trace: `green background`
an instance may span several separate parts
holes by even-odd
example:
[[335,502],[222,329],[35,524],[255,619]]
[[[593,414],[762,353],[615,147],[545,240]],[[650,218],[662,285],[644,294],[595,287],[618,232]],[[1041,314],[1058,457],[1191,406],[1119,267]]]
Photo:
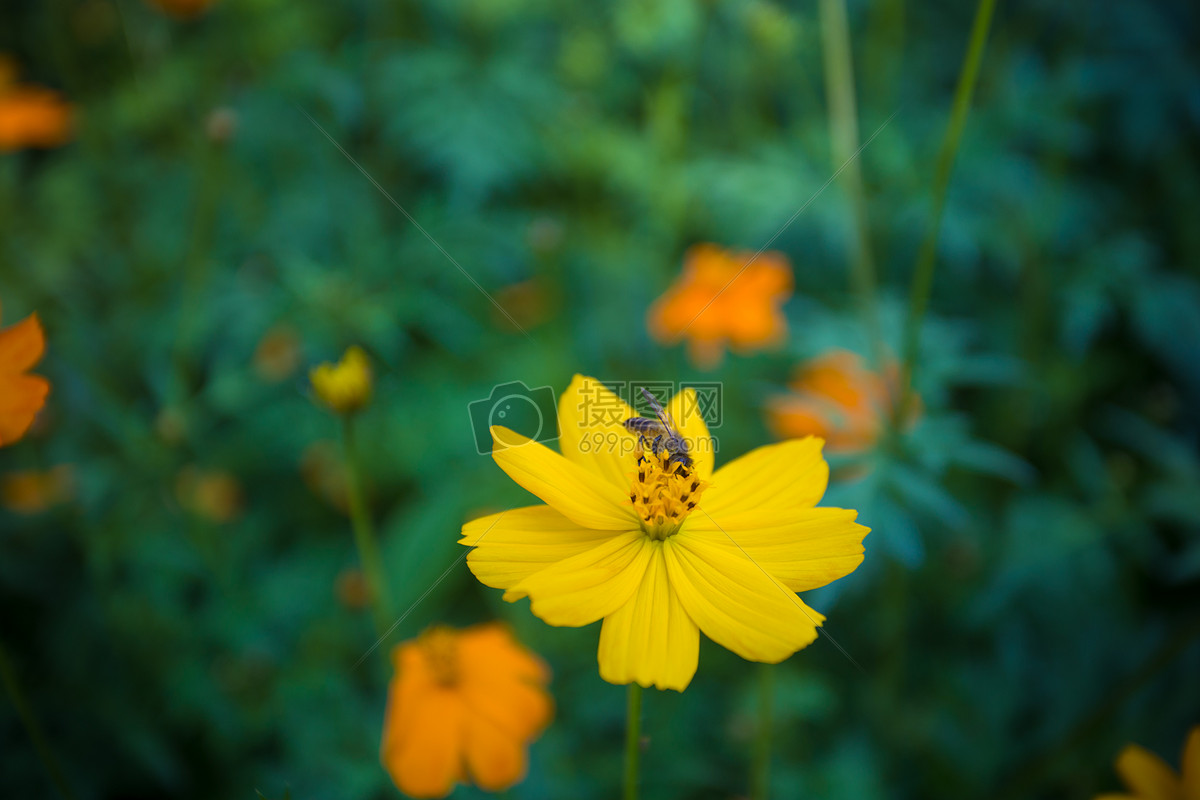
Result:
[[[337,421],[311,404],[302,368],[280,383],[262,379],[252,364],[260,338],[281,322],[298,331],[305,367],[361,343],[378,369],[375,402],[359,419],[364,468],[398,615],[448,571],[388,640],[395,644],[431,624],[504,619],[553,666],[557,721],[532,748],[530,775],[511,798],[614,798],[620,782],[624,689],[601,682],[594,663],[598,628],[551,629],[470,576],[455,539],[467,516],[529,500],[476,446],[467,407],[509,380],[561,392],[576,371],[606,379],[719,380],[725,385],[719,463],[771,440],[761,410],[798,364],[835,346],[871,353],[864,316],[878,320],[886,351],[901,355],[914,262],[930,224],[935,170],[975,13],[967,2],[849,2],[848,17],[860,142],[890,120],[857,161],[862,181],[833,183],[774,242],[796,271],[787,344],[776,352],[730,357],[708,374],[648,338],[644,311],[677,275],[686,247],[702,240],[757,250],[831,177],[846,142],[831,134],[825,55],[838,52],[816,2],[665,0],[398,0],[386,3],[223,0],[196,21],[176,21],[135,0],[23,0],[0,12],[0,50],[15,55],[28,79],[61,89],[80,108],[77,140],[60,150],[0,155],[0,292],[8,325],[37,310],[50,346],[38,369],[55,387],[37,432],[0,452],[0,473],[74,464],[73,500],[34,516],[0,510],[0,643],[78,798],[254,798],[379,798],[397,795],[377,758],[388,669],[384,649],[356,668],[375,636],[369,615],[337,601],[337,575],[358,563],[347,518],[305,484],[299,464],[312,442],[337,439]],[[1200,431],[1200,14],[1192,2],[1062,4],[1045,0],[999,2],[941,220],[931,311],[921,324],[916,379],[926,409],[918,426],[870,456],[866,478],[836,481],[824,502],[858,508],[871,533],[863,566],[830,588],[805,595],[861,670],[823,638],[776,669],[774,792],[778,798],[1083,798],[1118,787],[1111,761],[1132,740],[1176,763],[1187,729],[1199,721]],[[734,798],[747,793],[757,668],[705,641],[696,678],[686,693],[646,693],[644,798]],[[52,786],[8,697],[0,701],[0,777],[6,797],[51,797]],[[517,329],[312,123],[309,114],[488,292],[534,280],[544,305]],[[185,467],[232,474],[245,498],[239,515],[219,524],[181,507],[175,484]],[[880,292],[865,298],[850,277],[862,231],[874,257]],[[215,107],[237,115],[234,136],[214,143],[205,124]]]

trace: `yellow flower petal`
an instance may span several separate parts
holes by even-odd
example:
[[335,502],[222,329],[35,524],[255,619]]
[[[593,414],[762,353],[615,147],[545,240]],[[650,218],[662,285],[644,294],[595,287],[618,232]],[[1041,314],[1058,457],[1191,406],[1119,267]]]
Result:
[[709,480],[712,476],[714,464],[714,444],[698,404],[695,389],[686,388],[673,396],[665,408],[674,420],[679,431],[687,442],[696,472],[701,480]]
[[1200,800],[1200,725],[1192,729],[1186,742],[1182,756],[1181,766],[1182,780],[1185,800]]
[[713,474],[710,487],[706,490],[702,506],[719,521],[732,515],[751,511],[778,512],[814,506],[824,494],[828,482],[829,468],[821,454],[823,439],[807,437],[758,448],[722,467]]
[[501,426],[493,426],[491,430],[494,444],[493,459],[513,480],[579,525],[598,530],[629,530],[638,525],[626,489],[596,480],[594,474],[543,445]]
[[795,509],[783,512],[745,512],[728,516],[709,515],[704,504],[683,523],[688,537],[728,550],[733,556],[743,553],[794,592],[805,591],[821,587],[852,572],[864,559],[863,539],[870,529],[854,522],[858,511],[827,507]]
[[476,547],[467,557],[469,568],[482,583],[491,587],[507,589],[547,566],[586,551],[612,537],[613,531],[599,531],[579,526],[550,506],[540,505],[509,510],[471,521],[463,526],[459,544]]
[[683,691],[691,681],[698,665],[699,629],[684,610],[667,574],[663,542],[651,541],[648,546],[651,558],[636,593],[616,612],[605,618],[601,631],[598,655],[600,675],[604,680],[617,684],[636,682],[642,686]]
[[1143,800],[1178,800],[1178,779],[1172,770],[1160,757],[1140,746],[1131,743],[1122,751],[1116,762],[1116,768],[1127,787]]
[[824,617],[807,606],[781,583],[762,570],[743,554],[731,555],[727,549],[719,548],[682,532],[664,541],[664,553],[670,582],[688,615],[710,639],[749,660],[777,663],[812,642]]
[[627,602],[637,589],[650,559],[649,539],[639,531],[632,531],[612,537],[596,547],[546,568],[523,580],[504,594],[504,599],[511,602],[529,595],[533,613],[550,625],[575,627],[589,624],[613,613]]
[[635,468],[634,452],[636,448],[636,437],[624,428],[624,420],[637,415],[628,405],[597,379],[576,374],[560,399],[558,408],[559,438],[560,449],[567,458],[624,491],[628,490],[630,480],[629,475]]

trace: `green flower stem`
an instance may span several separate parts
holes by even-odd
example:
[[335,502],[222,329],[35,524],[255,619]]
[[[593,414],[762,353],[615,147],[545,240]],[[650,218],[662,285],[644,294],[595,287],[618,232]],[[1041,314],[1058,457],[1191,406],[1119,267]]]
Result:
[[870,240],[867,206],[859,161],[854,157],[860,146],[855,81],[845,0],[821,0],[819,7],[833,166],[839,168],[846,164],[840,180],[850,202],[855,236],[851,261],[851,285],[859,301],[868,337],[871,356],[877,364],[881,363],[882,343],[878,314],[876,270]]
[[969,112],[974,89],[977,81],[995,7],[995,0],[979,0],[967,52],[956,89],[950,120],[937,160],[934,179],[932,216],[929,228],[920,250],[910,292],[910,312],[905,333],[904,354],[900,385],[902,394],[893,421],[897,428],[906,419],[913,396],[913,377],[919,342],[919,333],[932,288],[936,257],[936,248],[946,196],[954,162]]
[[23,724],[39,758],[59,793],[66,800],[74,800],[75,796],[64,776],[60,766],[44,735],[40,725],[18,684],[15,670],[4,647],[0,644],[0,678]]
[[636,800],[638,795],[638,781],[641,740],[641,709],[643,688],[635,683],[630,683],[628,691],[627,720],[624,784],[624,800]]
[[752,800],[768,800],[770,789],[771,744],[773,723],[774,677],[775,671],[772,664],[763,663],[758,666],[758,726],[753,761],[751,794]]
[[359,556],[371,597],[376,626],[380,633],[386,630],[392,609],[373,526],[366,506],[362,475],[358,458],[354,430],[354,419],[352,415],[343,415],[343,443],[347,474],[349,509]]

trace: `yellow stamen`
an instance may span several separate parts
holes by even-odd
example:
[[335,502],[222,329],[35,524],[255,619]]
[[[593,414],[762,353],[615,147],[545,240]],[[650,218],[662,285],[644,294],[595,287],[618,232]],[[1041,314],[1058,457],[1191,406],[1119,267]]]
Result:
[[653,539],[662,540],[678,532],[682,520],[698,505],[700,495],[709,484],[699,479],[692,469],[676,461],[672,463],[668,452],[656,454],[643,451],[639,455],[637,471],[631,474],[630,499],[642,522],[642,529]]
[[453,629],[446,626],[435,626],[424,632],[419,638],[428,665],[437,683],[448,687],[456,684],[459,676],[457,634]]

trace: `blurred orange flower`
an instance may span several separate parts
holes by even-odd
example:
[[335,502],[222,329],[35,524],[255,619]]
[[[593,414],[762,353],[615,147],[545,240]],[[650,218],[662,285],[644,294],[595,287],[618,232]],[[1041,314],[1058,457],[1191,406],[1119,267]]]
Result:
[[9,473],[0,478],[0,505],[14,512],[24,514],[35,514],[46,510],[53,506],[70,500],[74,493],[74,472],[71,465],[60,465],[45,471],[24,471]]
[[11,61],[0,56],[0,152],[13,151],[29,147],[46,148],[58,147],[66,143],[71,137],[73,126],[73,109],[58,92],[35,85],[18,85],[15,80],[16,70]]
[[529,279],[500,288],[496,293],[496,300],[503,312],[495,308],[491,309],[493,322],[499,328],[511,330],[514,322],[525,328],[535,327],[548,319],[555,304],[551,301],[550,293],[542,281],[535,279]]
[[345,608],[352,610],[359,610],[367,608],[370,604],[371,600],[370,588],[362,571],[354,568],[346,568],[341,571],[336,578],[334,588],[334,593],[339,603]]
[[258,342],[253,357],[253,364],[256,374],[266,382],[277,383],[287,379],[297,370],[301,362],[301,344],[299,335],[293,326],[285,324],[277,324],[269,329]]
[[[812,434],[824,438],[830,451],[854,452],[871,448],[880,437],[897,400],[898,366],[894,361],[888,363],[882,373],[872,372],[858,355],[850,351],[834,349],[802,365],[789,384],[790,393],[769,399],[767,409],[768,423],[776,435],[783,440]],[[912,422],[920,412],[919,403],[914,403],[909,416]]]
[[170,15],[180,19],[189,19],[199,16],[215,3],[215,0],[148,0],[150,4]]
[[788,329],[781,305],[792,295],[793,283],[791,267],[785,256],[776,252],[764,252],[756,258],[753,251],[727,250],[712,244],[700,244],[688,249],[681,277],[649,308],[647,322],[651,335],[658,341],[671,344],[687,338],[690,359],[698,366],[709,369],[720,363],[727,345],[739,351],[748,352],[776,345],[782,341]]
[[200,516],[219,523],[229,522],[241,512],[243,504],[243,496],[241,486],[231,474],[223,471],[203,471],[193,466],[186,466],[179,472],[176,482],[176,496],[181,505],[188,510]]
[[1116,769],[1130,793],[1111,793],[1097,796],[1096,800],[1200,800],[1200,725],[1191,730],[1182,755],[1181,774],[1177,774],[1157,755],[1135,744],[1128,745],[1120,754],[1116,762]]
[[433,626],[416,639],[397,646],[392,653],[395,674],[390,684],[380,758],[399,790],[413,798],[435,798],[447,796],[457,783],[469,780],[486,791],[502,791],[521,781],[526,773],[527,745],[539,736],[553,717],[553,700],[545,690],[551,674],[539,658],[516,641],[505,626],[489,622],[459,631],[445,626]]
[[37,314],[32,314],[20,322],[0,331],[0,447],[11,444],[21,438],[29,428],[38,412],[43,406],[50,389],[50,383],[39,375],[26,374],[43,356],[45,345],[44,334]]

